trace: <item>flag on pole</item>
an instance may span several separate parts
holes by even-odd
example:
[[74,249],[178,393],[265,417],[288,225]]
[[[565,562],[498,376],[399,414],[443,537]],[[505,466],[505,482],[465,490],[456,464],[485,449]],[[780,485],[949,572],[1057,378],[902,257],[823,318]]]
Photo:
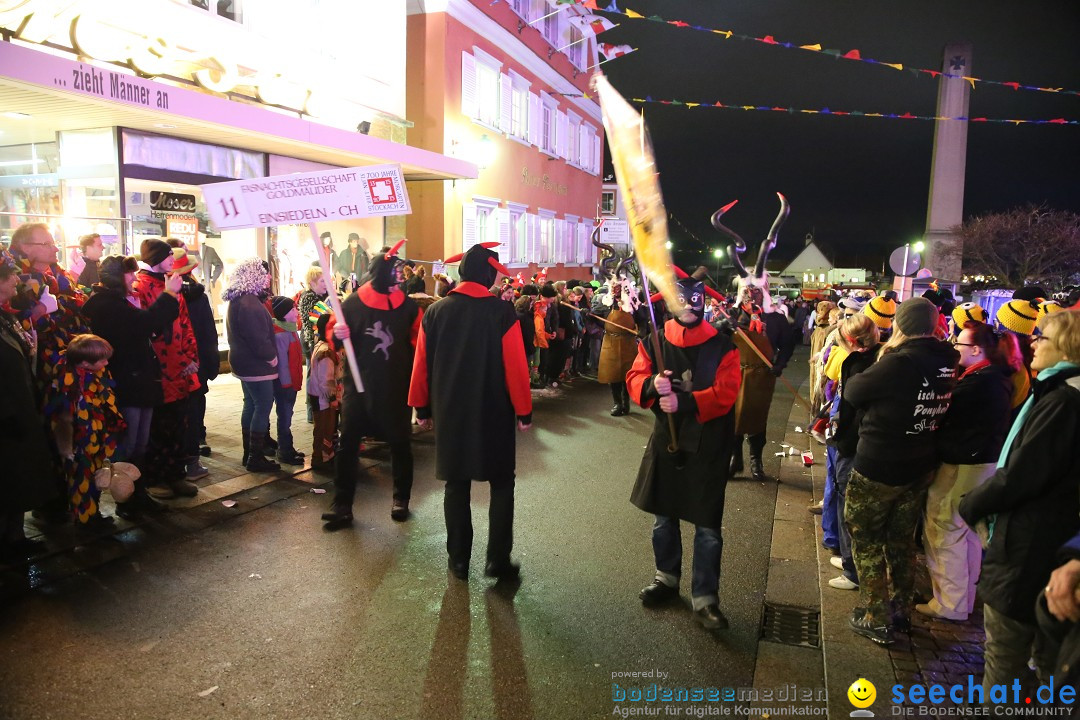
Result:
[[616,45],[604,43],[598,43],[598,50],[608,60],[623,56],[635,51],[637,49],[627,45]]

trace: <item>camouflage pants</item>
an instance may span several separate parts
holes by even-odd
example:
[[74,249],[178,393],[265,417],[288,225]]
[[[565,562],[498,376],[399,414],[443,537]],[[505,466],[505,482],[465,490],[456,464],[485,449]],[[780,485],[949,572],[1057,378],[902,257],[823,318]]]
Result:
[[926,490],[932,477],[932,472],[907,485],[893,486],[873,481],[852,469],[847,489],[844,519],[851,536],[851,547],[859,581],[860,601],[876,624],[887,625],[892,615],[908,616],[913,603],[916,550],[916,529],[925,505]]

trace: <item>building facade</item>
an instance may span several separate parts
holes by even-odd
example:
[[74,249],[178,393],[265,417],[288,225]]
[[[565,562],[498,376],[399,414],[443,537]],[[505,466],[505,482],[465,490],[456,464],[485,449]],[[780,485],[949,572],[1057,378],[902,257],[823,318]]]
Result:
[[546,267],[549,279],[592,279],[597,251],[590,241],[601,198],[603,132],[600,109],[587,84],[597,64],[596,42],[578,5],[540,0],[409,0],[408,17],[407,115],[413,122],[409,143],[426,150],[476,162],[477,178],[446,183],[413,182],[408,185],[414,213],[406,220],[410,258],[433,262],[466,250],[478,242],[497,242],[499,255],[510,270],[526,279]]
[[[330,0],[300,5],[279,0],[209,2],[202,0],[29,0],[0,6],[0,238],[28,220],[50,224],[66,263],[82,234],[101,233],[109,253],[136,253],[144,238],[176,236],[201,254],[218,316],[224,315],[217,299],[231,265],[254,255],[270,261],[275,270],[278,292],[293,295],[316,254],[306,225],[217,232],[208,220],[200,184],[340,167],[399,162],[406,177],[432,187],[477,176],[473,161],[406,145],[406,0]],[[318,229],[330,232],[336,250],[344,249],[348,235],[355,232],[372,251],[405,235],[404,217],[331,221]]]

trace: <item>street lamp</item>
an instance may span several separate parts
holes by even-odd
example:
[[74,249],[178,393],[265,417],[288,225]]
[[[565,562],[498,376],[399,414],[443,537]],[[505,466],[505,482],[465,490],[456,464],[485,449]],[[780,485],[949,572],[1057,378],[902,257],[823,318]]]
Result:
[[917,254],[921,254],[926,246],[922,240],[916,240],[910,241],[905,245],[904,260],[904,279],[900,295],[899,300],[903,302],[903,291],[907,289],[907,279],[909,256],[910,251],[913,250]]
[[713,250],[713,255],[716,260],[716,275],[715,282],[719,284],[720,261],[724,254],[724,250],[721,248],[717,248]]

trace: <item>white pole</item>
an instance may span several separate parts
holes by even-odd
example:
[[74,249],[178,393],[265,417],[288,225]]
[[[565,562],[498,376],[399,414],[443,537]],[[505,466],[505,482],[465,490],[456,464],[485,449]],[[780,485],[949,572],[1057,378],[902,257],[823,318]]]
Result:
[[[308,223],[312,239],[316,247],[319,261],[326,283],[328,297],[338,323],[344,324],[345,320],[333,281],[333,277],[325,249],[320,239],[315,223]],[[363,392],[364,388],[360,375],[353,345],[351,339],[343,342],[351,373],[357,392]]]
[[907,288],[908,266],[908,259],[910,247],[910,241],[905,246],[905,250],[902,279],[902,284],[899,301],[905,300],[903,296]]

